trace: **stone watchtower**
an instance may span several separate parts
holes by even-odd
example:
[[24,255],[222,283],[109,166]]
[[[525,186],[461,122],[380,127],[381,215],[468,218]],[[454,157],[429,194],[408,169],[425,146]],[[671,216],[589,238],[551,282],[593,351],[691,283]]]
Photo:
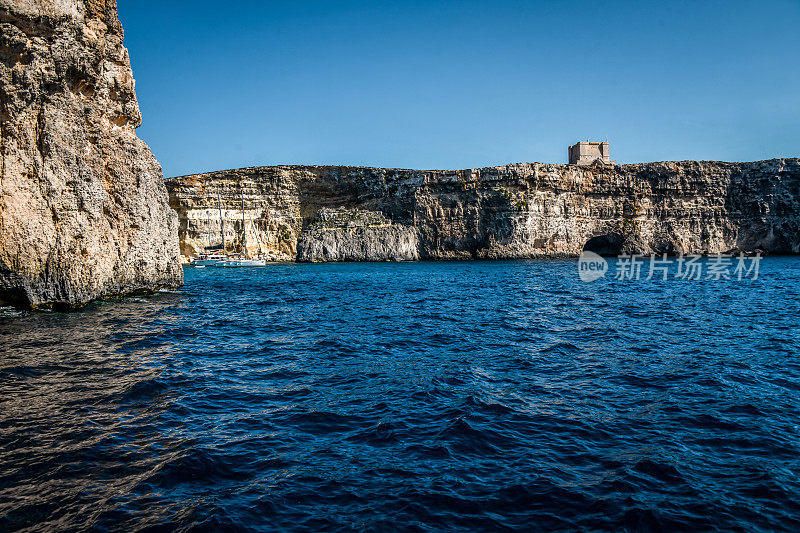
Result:
[[615,164],[610,159],[610,142],[595,142],[583,141],[569,147],[568,151],[569,159],[569,164],[582,165],[590,165],[596,162],[603,164]]

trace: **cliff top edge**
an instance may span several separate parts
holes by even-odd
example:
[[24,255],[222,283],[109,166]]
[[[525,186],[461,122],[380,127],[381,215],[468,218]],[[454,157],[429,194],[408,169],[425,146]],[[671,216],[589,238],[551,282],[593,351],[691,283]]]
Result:
[[170,177],[165,180],[177,180],[204,177],[211,177],[229,174],[249,173],[261,170],[303,170],[307,171],[336,169],[349,171],[358,170],[363,171],[394,172],[453,173],[496,171],[507,169],[511,167],[536,167],[559,168],[588,171],[595,170],[610,170],[616,168],[631,168],[652,166],[675,165],[718,165],[722,166],[741,165],[753,165],[790,162],[796,164],[800,164],[800,158],[794,157],[784,157],[756,161],[736,162],[704,160],[658,161],[642,163],[594,165],[574,165],[557,163],[523,162],[505,164],[492,166],[458,169],[418,169],[364,166],[354,165],[298,165],[286,164],[257,166],[218,170]]

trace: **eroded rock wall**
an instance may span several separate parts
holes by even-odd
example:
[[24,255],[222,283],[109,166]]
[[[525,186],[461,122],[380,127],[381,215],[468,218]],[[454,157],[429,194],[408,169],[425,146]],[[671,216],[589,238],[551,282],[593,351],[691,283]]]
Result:
[[394,224],[379,211],[366,211],[356,208],[321,208],[317,214],[316,218],[302,233],[297,246],[297,260],[303,262],[352,261],[399,261],[419,259],[419,249],[416,230],[413,226],[405,224]]
[[[630,253],[708,253],[761,250],[766,253],[800,253],[800,162],[796,159],[781,159],[750,163],[676,162],[584,167],[534,163],[455,171],[426,171],[348,167],[300,166],[262,167],[167,179],[172,205],[179,214],[182,249],[188,257],[205,247],[220,245],[216,190],[221,194],[229,249],[234,251],[241,232],[241,195],[244,190],[249,252],[281,251],[284,258],[305,261],[571,257],[588,248],[605,254]],[[334,222],[322,223],[332,208],[352,216],[333,216]]]
[[161,167],[135,131],[141,121],[128,54],[123,44],[123,32],[117,16],[115,0],[0,0],[0,239],[0,300],[25,306],[69,308],[78,307],[94,299],[177,286],[182,282],[177,235],[177,216],[168,206]]

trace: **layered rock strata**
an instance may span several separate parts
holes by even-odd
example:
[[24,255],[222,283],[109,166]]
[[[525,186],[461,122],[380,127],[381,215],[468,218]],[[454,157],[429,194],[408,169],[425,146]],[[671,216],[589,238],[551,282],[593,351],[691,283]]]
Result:
[[436,171],[324,166],[282,166],[240,169],[167,179],[171,205],[178,212],[181,248],[185,258],[221,245],[220,207],[230,252],[241,246],[243,211],[249,252],[292,260],[315,261],[570,257],[588,249],[609,255],[620,253],[706,253],[731,252],[798,253],[800,249],[800,162],[795,158],[746,163],[700,162],[693,161],[586,167],[534,163],[455,171]]
[[182,283],[177,236],[177,218],[169,206],[160,165],[135,132],[141,121],[131,68],[114,0],[0,0],[0,266],[0,301],[31,307],[75,308],[95,299],[178,286]]
[[322,208],[313,222],[302,232],[297,247],[297,260],[303,262],[346,261],[419,260],[419,252],[416,231],[412,226],[401,224],[393,224],[380,212],[341,208],[337,209]]

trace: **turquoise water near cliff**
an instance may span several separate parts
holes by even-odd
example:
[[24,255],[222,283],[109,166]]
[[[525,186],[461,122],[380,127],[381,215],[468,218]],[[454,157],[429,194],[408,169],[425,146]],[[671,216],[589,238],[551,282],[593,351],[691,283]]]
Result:
[[260,269],[186,269],[186,286],[178,291],[96,304],[79,313],[24,314],[5,309],[0,316],[0,530],[33,529],[326,530],[681,529],[798,530],[800,522],[800,258],[766,258],[757,280],[725,281],[656,280],[580,282],[575,261],[275,265]]

